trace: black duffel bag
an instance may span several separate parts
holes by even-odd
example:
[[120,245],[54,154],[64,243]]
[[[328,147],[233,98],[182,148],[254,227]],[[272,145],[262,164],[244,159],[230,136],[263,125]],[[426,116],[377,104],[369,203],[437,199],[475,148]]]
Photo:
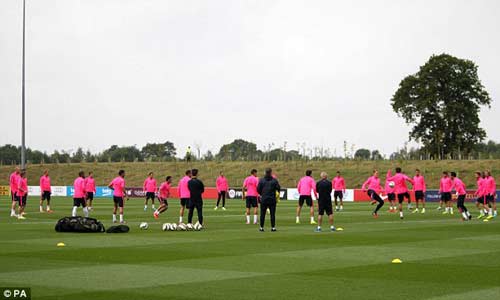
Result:
[[105,228],[101,222],[96,219],[92,218],[88,218],[78,216],[76,217],[65,217],[59,220],[54,228],[58,232],[75,232],[84,233],[101,232],[105,232]]

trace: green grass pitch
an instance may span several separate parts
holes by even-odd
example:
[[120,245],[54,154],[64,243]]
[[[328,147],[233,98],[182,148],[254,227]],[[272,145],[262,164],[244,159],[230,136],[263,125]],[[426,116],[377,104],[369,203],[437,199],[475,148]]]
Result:
[[[335,213],[335,225],[345,228],[343,232],[313,232],[314,226],[308,224],[308,211],[302,212],[302,224],[295,224],[294,213],[296,202],[280,202],[277,212],[277,232],[270,232],[268,222],[264,233],[258,232],[257,225],[244,225],[243,201],[229,200],[227,211],[213,211],[214,202],[210,200],[204,203],[206,230],[199,232],[161,232],[161,223],[177,221],[179,204],[176,199],[169,200],[170,208],[158,221],[153,219],[150,211],[144,213],[142,199],[132,199],[126,203],[125,218],[132,230],[127,234],[86,234],[56,233],[53,226],[58,218],[70,214],[72,202],[71,198],[56,198],[52,206],[55,214],[38,214],[38,197],[28,199],[27,220],[18,220],[8,217],[8,197],[2,197],[0,203],[0,286],[19,286],[32,287],[32,299],[247,299],[452,299],[500,299],[500,223],[496,220],[486,223],[477,220],[461,222],[457,213],[453,216],[444,216],[437,212],[435,204],[429,204],[426,215],[406,213],[405,220],[401,221],[396,214],[387,214],[385,205],[379,219],[375,220],[369,215],[372,208],[368,203],[347,203],[344,212]],[[111,222],[111,199],[96,199],[92,216],[98,218],[108,227]],[[146,220],[150,226],[149,230],[141,231],[137,225]],[[391,264],[392,258],[401,258],[403,264]],[[55,247],[58,242],[66,242],[66,247]],[[477,215],[472,203],[468,203],[469,208]]]

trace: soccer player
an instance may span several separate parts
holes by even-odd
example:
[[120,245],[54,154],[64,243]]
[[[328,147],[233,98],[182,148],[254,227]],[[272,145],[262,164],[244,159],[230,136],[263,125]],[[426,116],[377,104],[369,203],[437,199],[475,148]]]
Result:
[[451,201],[452,199],[451,191],[452,189],[453,183],[448,174],[448,172],[444,171],[443,174],[442,178],[440,180],[440,184],[439,193],[441,196],[441,200],[444,202],[445,206],[445,210],[442,214],[453,214],[453,209]]
[[277,179],[273,178],[271,168],[267,168],[265,171],[265,176],[259,180],[259,183],[257,187],[257,191],[261,197],[260,218],[260,226],[259,231],[263,232],[264,228],[265,218],[267,209],[269,208],[272,230],[271,228],[272,233],[276,231],[276,222],[275,218],[277,199],[277,194],[281,189],[281,188]]
[[17,199],[17,195],[18,183],[20,176],[20,170],[17,166],[14,172],[10,174],[9,182],[11,193],[11,212],[10,216],[13,217],[17,217],[16,211]]
[[333,187],[332,182],[328,180],[326,172],[321,172],[320,177],[322,178],[316,184],[317,197],[318,201],[318,225],[314,232],[321,232],[321,227],[324,213],[326,212],[331,231],[335,231],[335,228],[333,224],[333,210],[331,198],[331,194]]
[[77,216],[77,209],[80,205],[81,206],[85,217],[88,217],[89,213],[88,212],[88,208],[86,207],[85,194],[85,176],[83,171],[80,171],[77,178],[74,181],[74,195],[73,197],[74,203],[72,211],[72,215],[73,217]]
[[[336,171],[337,176],[332,180],[332,183],[334,191],[334,197],[335,207],[336,211],[342,211],[343,209],[343,197],[345,193],[346,187],[344,178],[341,176],[340,171]],[[338,198],[340,202],[340,208],[339,208],[337,200]]]
[[378,202],[378,204],[374,211],[373,210],[372,214],[374,218],[378,218],[378,212],[380,208],[384,205],[384,201],[381,198],[378,193],[382,188],[380,184],[379,174],[378,170],[374,170],[373,175],[366,180],[362,185],[362,189],[365,193],[366,191],[368,195],[372,200],[372,204]]
[[464,204],[466,196],[466,187],[462,180],[460,180],[457,176],[456,172],[451,172],[451,179],[453,182],[453,187],[457,193],[458,194],[457,203],[457,208],[462,215],[462,220],[465,221],[471,220],[472,217],[468,211]]
[[252,168],[250,176],[244,179],[242,190],[243,190],[243,197],[246,201],[246,224],[250,224],[250,209],[253,208],[254,217],[253,220],[253,224],[257,224],[258,210],[258,203],[257,199],[258,195],[257,188],[259,181],[257,177],[257,170]]
[[496,195],[496,183],[494,178],[491,174],[491,170],[486,170],[485,173],[485,188],[488,205],[488,215],[487,220],[492,219],[492,218],[497,216],[496,203],[495,199]]
[[51,191],[51,183],[48,170],[44,170],[43,174],[40,178],[40,188],[41,192],[40,205],[39,209],[42,214],[44,212],[43,207],[43,201],[45,200],[47,201],[46,208],[47,213],[51,213],[54,212],[50,209]]
[[224,175],[222,171],[221,171],[219,176],[216,180],[216,186],[218,194],[217,203],[214,209],[215,210],[217,210],[221,199],[222,197],[222,210],[226,210],[225,205],[226,196],[228,191],[228,184],[227,179]]
[[[108,187],[113,190],[113,200],[114,204],[113,213],[113,218],[112,216],[113,223],[117,223],[116,215],[118,208],[120,214],[119,218],[121,224],[125,224],[124,217],[124,208],[125,186],[125,171],[119,169],[118,176],[114,178]],[[128,196],[127,199],[128,201]]]
[[182,223],[183,221],[184,212],[187,204],[190,198],[190,192],[188,188],[188,183],[191,178],[191,170],[186,170],[185,172],[185,176],[179,181],[178,186],[178,192],[180,199],[180,206],[179,219],[179,223]]
[[154,176],[153,172],[150,172],[144,182],[143,187],[143,191],[146,192],[146,198],[144,204],[144,211],[148,210],[147,209],[148,200],[151,199],[151,203],[152,205],[150,209],[155,210],[154,202],[155,196],[156,198],[155,194],[157,190],[157,183],[155,178],[154,180]]
[[165,180],[161,185],[159,189],[159,197],[158,197],[160,204],[159,208],[155,210],[154,214],[153,215],[155,219],[158,219],[160,214],[167,210],[168,208],[168,203],[167,199],[170,195],[170,190],[171,186],[172,178],[171,176],[167,176]]
[[88,210],[93,210],[93,206],[92,205],[94,196],[96,192],[96,187],[95,180],[93,176],[93,172],[91,170],[88,174],[88,177],[85,178],[85,192]]
[[486,192],[486,183],[484,179],[484,174],[478,171],[479,172],[475,172],[475,175],[477,183],[477,189],[475,193],[476,199],[476,206],[479,210],[480,212],[478,217],[476,218],[480,219],[487,215],[489,211],[487,203]]
[[307,176],[302,177],[299,181],[297,186],[299,197],[298,205],[296,209],[296,224],[300,224],[300,215],[302,207],[305,202],[308,207],[310,207],[310,224],[318,224],[314,220],[314,210],[313,201],[311,196],[311,192],[316,193],[316,183],[312,177],[312,170],[306,170],[305,175]]
[[397,209],[396,202],[395,204],[396,195],[394,191],[394,182],[390,181],[386,179],[385,184],[384,191],[390,203],[390,208],[388,211],[391,213],[395,213]]
[[415,192],[415,196],[416,208],[413,212],[414,213],[418,213],[419,211],[419,200],[422,204],[422,208],[421,213],[425,213],[425,201],[426,185],[425,180],[423,175],[422,177],[420,170],[416,168],[415,175],[413,178],[414,184],[413,188]]
[[24,170],[22,171],[21,171],[18,178],[17,189],[17,200],[19,203],[18,219],[25,219],[24,214],[25,209],[27,200],[28,188],[27,180],[26,175],[26,171]]
[[403,206],[404,198],[407,198],[410,204],[410,197],[407,186],[406,187],[406,182],[410,182],[413,186],[414,184],[413,180],[406,175],[402,173],[402,169],[399,167],[395,168],[396,174],[393,176],[391,176],[391,170],[388,170],[387,176],[387,180],[393,181],[395,185],[394,190],[397,196],[399,205],[398,204],[400,219],[404,219],[403,212]]
[[189,210],[188,213],[188,224],[192,224],[194,209],[196,208],[198,216],[198,221],[200,225],[203,225],[203,211],[202,213],[203,202],[202,195],[204,191],[204,185],[201,180],[197,178],[198,174],[198,169],[193,169],[191,172],[191,178],[188,183],[188,187],[190,194],[190,198],[188,205]]

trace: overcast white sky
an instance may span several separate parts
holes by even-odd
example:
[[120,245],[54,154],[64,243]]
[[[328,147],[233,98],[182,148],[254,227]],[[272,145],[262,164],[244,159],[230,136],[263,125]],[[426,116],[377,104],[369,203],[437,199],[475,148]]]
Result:
[[[141,146],[148,142],[173,141],[182,155],[187,145],[202,144],[202,153],[209,149],[216,152],[222,144],[241,138],[254,141],[260,149],[271,142],[281,146],[285,140],[292,149],[304,141],[310,146],[323,146],[341,153],[344,139],[359,148],[379,149],[388,155],[407,140],[409,128],[390,108],[390,99],[404,77],[415,72],[433,54],[447,53],[475,61],[479,66],[479,76],[493,99],[493,107],[481,111],[482,126],[486,129],[489,139],[500,141],[499,121],[500,71],[500,1],[420,1],[346,1],[274,1],[116,0],[27,0],[27,34],[26,63],[27,147],[50,151],[56,149],[75,150],[78,146],[98,152],[113,144]],[[20,144],[21,122],[21,68],[22,0],[0,0],[0,144]]]

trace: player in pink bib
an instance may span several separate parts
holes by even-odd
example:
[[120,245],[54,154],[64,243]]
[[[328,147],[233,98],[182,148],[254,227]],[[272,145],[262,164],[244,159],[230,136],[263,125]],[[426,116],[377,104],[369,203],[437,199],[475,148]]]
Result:
[[422,206],[422,208],[421,213],[425,213],[425,201],[426,185],[425,180],[421,173],[419,169],[416,169],[415,174],[413,178],[414,183],[413,188],[414,189],[415,197],[416,207],[413,213],[418,213],[419,211],[419,202],[421,202]]
[[220,202],[222,198],[222,210],[226,210],[225,205],[226,198],[228,190],[228,182],[226,177],[225,177],[223,172],[221,171],[219,176],[216,180],[216,187],[218,195],[217,202],[215,207],[214,210],[217,210]]
[[160,214],[167,210],[168,208],[168,202],[167,200],[170,195],[171,184],[172,180],[172,176],[167,176],[165,180],[161,185],[159,189],[159,197],[158,197],[160,204],[159,208],[155,210],[154,214],[153,215],[155,219],[158,219]]
[[460,180],[457,176],[456,172],[451,172],[451,179],[453,183],[453,187],[455,190],[458,196],[457,197],[457,208],[462,215],[462,219],[463,221],[467,221],[471,220],[472,217],[468,211],[464,204],[465,203],[466,193],[466,187],[462,180]]
[[[344,178],[341,176],[340,171],[336,171],[337,176],[333,178],[332,183],[333,188],[334,192],[334,196],[335,210],[338,211],[342,211],[343,209],[343,198],[345,193],[346,187]],[[337,199],[339,199],[340,204],[340,208],[338,205]]]
[[88,209],[86,205],[85,196],[85,176],[83,171],[80,171],[77,178],[74,181],[73,187],[74,189],[73,201],[74,201],[73,205],[72,214],[73,217],[77,216],[77,210],[81,205],[85,217],[89,217]]
[[489,220],[497,216],[496,199],[496,183],[494,178],[492,175],[490,170],[486,170],[485,173],[485,179],[484,177],[485,185],[485,193],[486,201],[488,205],[488,215],[487,219]]
[[25,216],[25,209],[27,201],[28,191],[28,187],[26,175],[26,171],[22,170],[24,171],[21,171],[18,178],[17,187],[17,200],[19,203],[18,219],[25,219],[24,214]]
[[93,210],[92,204],[93,202],[94,196],[96,192],[96,187],[95,180],[93,176],[93,172],[91,171],[90,171],[85,179],[85,193],[87,205],[88,210]]
[[317,194],[316,191],[316,183],[312,175],[312,170],[306,170],[306,176],[302,177],[298,182],[297,189],[299,194],[299,198],[298,205],[296,211],[296,223],[299,224],[300,222],[300,215],[303,204],[306,203],[306,205],[310,207],[310,224],[318,224],[314,220],[314,207],[312,198],[311,193]]
[[20,171],[19,167],[16,167],[14,172],[10,174],[9,181],[10,188],[11,194],[11,212],[10,216],[13,217],[17,217],[16,211],[17,199],[17,195],[16,197],[18,186],[18,182],[20,175]]
[[442,178],[440,180],[440,184],[439,193],[441,196],[441,201],[440,206],[444,201],[445,206],[445,210],[442,214],[453,214],[452,200],[452,196],[451,191],[452,191],[453,183],[451,179],[448,174],[448,172],[444,171],[443,174]]
[[[125,170],[119,170],[117,178],[116,176],[108,186],[109,188],[113,190],[113,200],[114,204],[113,213],[113,223],[117,223],[116,214],[119,208],[120,218],[120,223],[123,224],[125,223],[124,218],[124,197],[126,196],[125,183]],[[128,196],[127,199],[128,201]]]
[[44,212],[43,207],[43,201],[46,200],[46,209],[47,213],[51,213],[54,212],[50,209],[51,191],[51,181],[50,179],[48,170],[44,170],[43,174],[40,178],[40,187],[41,195],[39,207],[40,212],[42,213]]
[[407,198],[408,200],[409,209],[411,204],[410,197],[406,183],[407,182],[414,184],[413,180],[403,173],[401,167],[395,168],[396,174],[393,176],[391,176],[391,170],[388,170],[386,180],[393,181],[395,186],[394,190],[398,200],[399,206],[398,204],[400,219],[404,218],[402,206],[405,198]]
[[383,190],[382,189],[380,182],[379,174],[378,170],[374,170],[371,177],[370,177],[363,183],[362,188],[363,191],[367,192],[368,196],[372,199],[372,205],[378,202],[378,204],[374,211],[373,210],[372,214],[374,218],[378,218],[378,212],[380,208],[384,205],[384,200],[380,197],[379,193]]
[[180,204],[179,219],[179,223],[183,223],[183,218],[186,206],[190,198],[190,192],[188,187],[188,183],[191,178],[191,170],[186,170],[185,173],[185,177],[181,178],[178,184],[178,192],[180,200]]
[[479,172],[475,172],[476,179],[477,185],[477,189],[475,193],[474,194],[476,197],[476,207],[477,207],[479,211],[479,216],[476,218],[480,219],[487,215],[488,213],[488,208],[486,198],[486,193],[485,182],[484,177],[485,177],[483,173],[478,171]]
[[157,188],[157,183],[155,178],[154,180],[154,176],[153,172],[150,172],[144,182],[143,186],[143,190],[145,193],[144,211],[148,210],[147,209],[148,200],[151,199],[151,209],[155,211],[154,201],[156,196]]
[[250,211],[252,207],[254,216],[253,220],[253,224],[258,224],[258,195],[257,188],[259,181],[257,174],[257,169],[252,169],[250,175],[244,180],[242,188],[243,193],[242,197],[246,202],[246,209],[245,213],[246,217],[246,224],[250,224]]

